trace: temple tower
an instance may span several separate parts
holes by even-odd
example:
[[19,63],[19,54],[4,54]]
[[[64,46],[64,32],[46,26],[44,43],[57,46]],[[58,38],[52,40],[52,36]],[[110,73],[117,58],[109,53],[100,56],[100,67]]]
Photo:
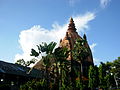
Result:
[[[74,45],[77,39],[83,40],[82,39],[86,40],[85,46],[88,50],[89,52],[89,56],[87,56],[85,60],[81,60],[84,62],[82,62],[83,68],[83,75],[85,76],[88,74],[85,72],[88,72],[89,66],[92,65],[93,65],[93,60],[92,53],[88,44],[86,35],[84,33],[83,39],[81,36],[80,37],[76,31],[78,29],[75,28],[75,24],[72,17],[71,19],[70,17],[70,23],[69,21],[68,29],[67,29],[65,37],[64,36],[63,40],[60,40],[60,47],[65,47],[69,49],[67,50],[73,50],[74,49]],[[67,59],[68,60],[72,60],[72,57],[71,52]]]

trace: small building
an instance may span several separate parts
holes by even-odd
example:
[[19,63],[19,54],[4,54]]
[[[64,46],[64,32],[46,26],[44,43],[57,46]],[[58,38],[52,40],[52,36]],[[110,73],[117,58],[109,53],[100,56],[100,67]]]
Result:
[[31,68],[23,66],[16,64],[6,62],[2,61],[0,61],[0,90],[4,89],[5,90],[18,90],[21,84],[22,85],[24,84],[28,81],[34,79],[38,79],[42,77],[42,71],[34,69],[33,68],[31,72],[29,72]]

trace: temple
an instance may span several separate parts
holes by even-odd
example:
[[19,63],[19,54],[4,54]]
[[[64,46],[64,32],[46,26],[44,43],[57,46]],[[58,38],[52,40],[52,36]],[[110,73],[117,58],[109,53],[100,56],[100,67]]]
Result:
[[[89,66],[94,64],[93,61],[92,53],[88,44],[86,35],[84,33],[84,36],[82,37],[79,35],[78,34],[76,30],[78,29],[75,28],[75,24],[72,17],[71,16],[70,20],[67,31],[66,30],[66,35],[65,36],[62,41],[62,38],[60,41],[59,47],[62,47],[60,48],[65,47],[69,49],[67,50],[73,50],[74,48],[75,43],[77,39],[84,40],[82,39],[86,40],[85,47],[85,49],[86,47],[89,52],[89,55],[83,60],[82,61],[83,70],[81,71],[83,71],[83,75],[86,77],[88,77],[87,74],[88,76],[88,72]],[[41,70],[43,67],[42,63],[43,65],[42,60],[41,60],[37,63],[36,64],[33,68]],[[68,60],[72,60],[72,57],[71,52],[67,59]]]

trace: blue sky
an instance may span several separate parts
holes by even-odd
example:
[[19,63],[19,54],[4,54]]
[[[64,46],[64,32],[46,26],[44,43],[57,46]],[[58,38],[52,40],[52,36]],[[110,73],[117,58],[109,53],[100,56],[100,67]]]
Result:
[[54,41],[59,42],[59,38],[63,37],[64,36],[64,32],[71,16],[75,19],[76,27],[81,36],[85,33],[87,34],[88,41],[91,46],[93,46],[92,51],[93,49],[93,54],[95,61],[96,65],[97,64],[101,61],[105,62],[107,61],[111,61],[115,59],[119,56],[120,52],[120,47],[119,49],[120,44],[119,40],[120,30],[120,4],[119,6],[120,2],[119,0],[0,0],[0,59],[4,61],[10,62],[14,62],[16,60],[15,59],[27,57],[27,59],[30,52],[30,50],[28,49],[35,47],[35,44],[41,43],[43,41],[49,42],[53,40]]

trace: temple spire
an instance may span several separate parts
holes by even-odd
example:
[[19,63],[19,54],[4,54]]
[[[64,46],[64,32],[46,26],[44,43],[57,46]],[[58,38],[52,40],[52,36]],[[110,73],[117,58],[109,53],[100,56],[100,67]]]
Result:
[[72,17],[71,16],[68,28],[68,31],[72,31],[76,32],[76,30],[74,22]]
[[70,22],[74,22],[72,17],[70,17]]

